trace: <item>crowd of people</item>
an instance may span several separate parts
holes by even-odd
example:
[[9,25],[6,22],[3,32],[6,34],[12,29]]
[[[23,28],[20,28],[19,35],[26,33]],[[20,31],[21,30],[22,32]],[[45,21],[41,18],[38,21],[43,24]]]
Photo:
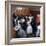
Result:
[[37,18],[36,17],[31,15],[31,14],[27,16],[20,16],[13,14],[13,20],[12,18],[13,22],[13,27],[16,33],[16,38],[25,38],[36,37],[40,37],[40,23],[37,19],[40,15],[38,13]]

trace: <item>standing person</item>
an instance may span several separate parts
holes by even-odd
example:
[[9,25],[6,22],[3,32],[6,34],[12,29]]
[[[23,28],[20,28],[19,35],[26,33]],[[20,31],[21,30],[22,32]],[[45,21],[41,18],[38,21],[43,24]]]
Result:
[[31,24],[30,24],[32,20],[32,17],[29,16],[28,18],[30,19],[27,21],[27,37],[32,37],[32,30],[33,32],[32,28]]
[[[14,27],[16,28],[14,28],[17,33],[17,38],[25,38],[26,37],[26,33],[25,32],[22,28],[20,23],[22,22],[19,20],[18,19],[18,24]],[[23,21],[23,20],[22,19],[22,21]]]
[[34,15],[31,23],[33,32],[33,37],[36,37],[37,27],[36,22],[36,18],[35,20],[36,16],[37,15]]
[[40,37],[40,14],[37,14],[36,19],[37,29],[36,36],[39,37]]

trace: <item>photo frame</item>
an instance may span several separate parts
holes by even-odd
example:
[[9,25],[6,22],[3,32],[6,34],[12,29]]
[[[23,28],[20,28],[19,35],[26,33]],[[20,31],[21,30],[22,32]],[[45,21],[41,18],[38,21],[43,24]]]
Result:
[[[5,42],[6,42],[6,44],[12,44],[13,45],[13,44],[29,44],[29,43],[42,43],[42,42],[45,42],[45,3],[42,2],[22,2],[22,1],[7,1],[7,2],[5,2],[5,5],[6,7],[5,7],[5,10],[6,12],[5,13],[6,13],[6,16],[5,16]],[[31,38],[29,37],[29,38],[25,38],[25,37],[24,38],[15,38],[15,37],[12,37],[12,35],[14,35],[15,32],[14,33],[12,32],[12,27],[14,27],[12,26],[12,16],[16,7],[30,7],[31,8],[31,11],[33,9],[34,11],[40,11],[38,12],[40,14],[40,37],[31,37]],[[35,13],[32,12],[32,14],[36,14],[36,12]],[[13,34],[12,34],[13,33]]]

